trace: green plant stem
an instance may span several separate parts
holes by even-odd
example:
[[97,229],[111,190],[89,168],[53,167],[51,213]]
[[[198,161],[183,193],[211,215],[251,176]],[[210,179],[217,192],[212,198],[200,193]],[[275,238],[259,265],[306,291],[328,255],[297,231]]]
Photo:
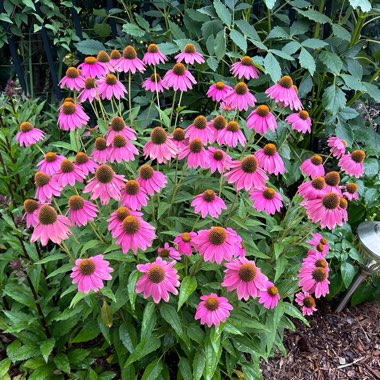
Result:
[[65,251],[72,262],[75,263],[75,259],[73,255],[71,254],[70,250],[66,244],[62,240],[61,245],[62,249]]
[[225,221],[224,225],[227,226],[227,224],[230,218],[235,204],[238,198],[238,194],[239,194],[238,190],[236,190],[236,193],[230,208],[230,210]]
[[[179,115],[179,111],[177,112],[176,113],[176,114],[174,126],[173,131],[174,131],[177,125]],[[178,106],[177,108],[180,108],[181,103],[183,94],[183,91],[181,91],[179,99]]]
[[174,112],[175,103],[177,92],[178,91],[175,91],[173,97],[172,109],[171,110],[169,123],[169,127],[171,126],[173,114]]
[[128,94],[129,108],[129,112],[130,126],[132,127],[133,122],[132,117],[132,105],[131,88],[131,73],[129,70],[128,75]]
[[351,48],[352,47],[360,40],[361,32],[362,29],[364,24],[367,17],[367,13],[361,12],[359,12],[359,14],[357,22],[356,22],[354,30],[352,34],[350,43],[349,47]]
[[107,244],[107,242],[103,236],[97,231],[95,224],[91,221],[89,221],[89,224],[92,229],[97,237],[105,244]]
[[[157,73],[156,69],[156,65],[154,65],[155,84],[156,93],[157,101],[157,105],[159,109],[161,109],[160,105],[159,96],[158,85],[156,77]],[[161,114],[159,111],[159,115],[161,123],[162,123],[162,119]]]
[[[314,38],[319,38],[321,24],[320,23],[316,23],[314,34]],[[326,0],[320,0],[319,7],[319,12],[323,13],[325,6]]]

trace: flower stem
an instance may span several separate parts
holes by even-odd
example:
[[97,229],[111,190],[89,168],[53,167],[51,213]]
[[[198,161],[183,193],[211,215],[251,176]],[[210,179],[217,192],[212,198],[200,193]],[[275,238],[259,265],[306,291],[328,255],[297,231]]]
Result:
[[131,89],[131,73],[129,70],[128,75],[128,87],[129,105],[129,111],[130,125],[132,126],[133,121],[132,116],[132,106]]
[[62,241],[61,244],[62,249],[66,252],[72,262],[75,263],[75,260],[73,256],[70,251],[70,250],[66,244]]

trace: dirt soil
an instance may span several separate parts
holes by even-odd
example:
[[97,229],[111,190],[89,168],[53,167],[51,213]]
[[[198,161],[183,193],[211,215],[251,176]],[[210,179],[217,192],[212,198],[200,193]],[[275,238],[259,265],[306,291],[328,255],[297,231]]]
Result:
[[380,310],[378,301],[361,305],[354,308],[346,308],[341,314],[335,314],[328,303],[319,306],[319,312],[309,318],[310,328],[298,321],[294,321],[297,327],[296,332],[288,331],[284,343],[288,353],[287,357],[283,357],[280,353],[272,358],[268,363],[262,362],[263,377],[267,380],[331,380],[342,379],[365,380],[375,380],[380,379]]

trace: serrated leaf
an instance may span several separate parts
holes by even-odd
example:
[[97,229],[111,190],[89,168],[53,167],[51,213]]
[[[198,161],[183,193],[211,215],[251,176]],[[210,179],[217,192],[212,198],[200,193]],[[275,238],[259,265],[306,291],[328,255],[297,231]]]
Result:
[[266,72],[271,76],[273,82],[277,83],[278,81],[281,77],[281,68],[278,61],[277,60],[272,53],[268,53],[265,58],[264,60],[264,64]]
[[347,87],[356,91],[366,91],[366,87],[362,84],[362,82],[353,76],[351,75],[345,74],[341,74],[340,76],[344,81]]
[[219,32],[215,38],[215,54],[217,59],[220,60],[223,58],[226,52],[226,48],[225,31],[223,30]]
[[142,380],[154,380],[158,379],[163,369],[163,365],[161,360],[155,360],[147,366],[141,379]]
[[247,22],[246,20],[242,19],[240,20],[236,20],[235,23],[242,33],[252,40],[261,41],[259,36],[256,30],[253,25]]
[[319,58],[323,63],[333,74],[338,75],[343,67],[343,63],[339,56],[337,54],[327,51],[321,51],[319,55]]
[[177,53],[179,50],[178,46],[176,44],[167,42],[168,43],[162,43],[158,44],[158,46],[161,52],[166,55],[171,55]]
[[332,25],[333,33],[334,35],[340,39],[344,40],[349,42],[351,39],[351,35],[349,31],[342,26],[338,24],[334,24]]
[[268,40],[271,39],[278,39],[283,38],[288,39],[290,38],[289,34],[284,28],[279,26],[275,26],[270,32],[268,35],[266,39]]
[[245,37],[239,32],[235,30],[232,30],[230,33],[230,37],[237,47],[241,49],[244,53],[245,54],[247,50],[247,41]]
[[365,87],[368,93],[376,102],[380,103],[380,91],[379,87],[371,83],[363,82],[363,84]]
[[144,36],[145,32],[145,31],[140,28],[137,24],[131,23],[125,23],[122,28],[123,32],[130,35],[134,37],[140,37]]
[[97,55],[100,50],[107,50],[105,46],[100,42],[96,40],[90,39],[86,40],[84,40],[74,44],[78,51],[86,55]]
[[42,342],[40,345],[40,350],[43,357],[46,363],[47,363],[50,355],[55,345],[55,339],[53,338],[51,338],[47,340]]
[[213,4],[216,12],[221,21],[229,27],[230,27],[232,19],[231,13],[230,12],[226,6],[219,0],[214,0]]
[[313,9],[303,10],[296,8],[295,8],[297,12],[310,20],[314,22],[317,22],[322,24],[327,23],[331,23],[331,19],[327,16],[320,12]]
[[316,69],[316,66],[315,61],[312,55],[306,49],[302,47],[301,50],[299,57],[299,60],[300,66],[308,70],[313,77],[313,75]]
[[328,45],[326,42],[318,39],[313,38],[309,38],[307,39],[301,43],[303,47],[314,49],[320,49]]
[[54,360],[55,365],[56,363],[57,368],[66,373],[70,373],[71,372],[70,368],[70,364],[68,359],[66,355],[63,353],[61,353],[55,357]]
[[190,276],[186,276],[181,282],[179,297],[178,306],[178,310],[181,310],[180,309],[194,291],[196,290],[197,286],[197,281],[195,277]]
[[333,114],[335,114],[345,107],[346,103],[346,98],[345,94],[340,88],[335,85],[331,85],[324,91],[322,99],[323,104],[326,110]]
[[295,54],[301,47],[301,44],[297,41],[292,41],[288,43],[282,48],[282,52],[283,51],[288,54],[291,55]]

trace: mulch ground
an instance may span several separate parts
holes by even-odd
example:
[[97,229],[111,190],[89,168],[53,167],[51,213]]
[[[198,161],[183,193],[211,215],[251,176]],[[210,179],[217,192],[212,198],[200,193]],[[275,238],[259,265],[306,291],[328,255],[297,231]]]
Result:
[[269,363],[262,362],[263,377],[267,380],[334,380],[338,379],[367,380],[375,380],[380,379],[380,309],[377,302],[364,304],[354,308],[347,308],[338,315],[333,312],[329,304],[319,305],[319,312],[308,318],[311,327],[305,326],[302,322],[294,321],[297,327],[296,331],[286,333],[285,344],[288,354],[285,358],[279,354],[270,359]]

